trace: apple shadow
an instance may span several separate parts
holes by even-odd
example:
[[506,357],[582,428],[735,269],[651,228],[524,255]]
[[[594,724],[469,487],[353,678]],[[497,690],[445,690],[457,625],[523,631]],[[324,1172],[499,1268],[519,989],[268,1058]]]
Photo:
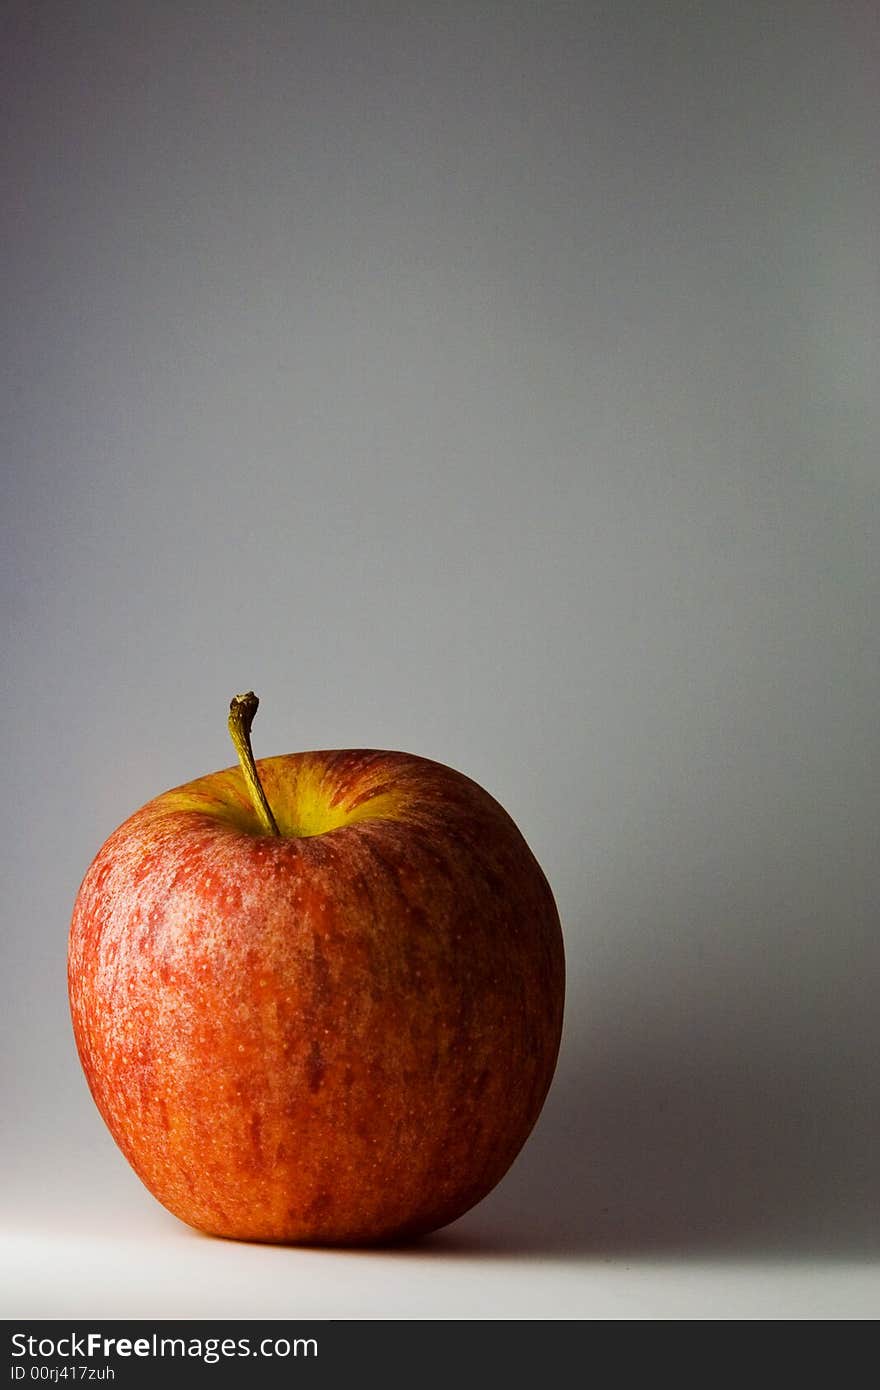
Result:
[[664,952],[642,961],[625,958],[607,945],[598,952],[594,977],[573,993],[584,1016],[569,1019],[554,1083],[539,1123],[507,1177],[477,1208],[428,1242],[437,1253],[563,1260],[640,1256],[874,1259],[880,1251],[880,1015],[872,1002],[876,980],[851,953],[822,971],[798,954],[799,914],[774,919],[771,939],[760,891],[752,902],[754,931],[730,946],[727,921],[712,915],[710,896],[696,891],[686,910],[701,931],[678,932],[686,905],[654,902]]
[[592,914],[565,927],[569,983],[565,1030],[557,1071],[539,1122],[507,1176],[477,1207],[443,1230],[418,1240],[348,1251],[366,1256],[385,1253],[403,1258],[578,1261],[659,1258],[875,1260],[880,1251],[880,1017],[875,998],[879,970],[874,859],[849,864],[846,882],[823,866],[828,888],[798,863],[757,866],[728,856],[722,872],[622,875]]
[[639,1067],[601,1073],[577,1054],[566,1063],[543,1121],[506,1179],[479,1207],[427,1241],[438,1253],[566,1260],[620,1255],[749,1254],[875,1258],[880,1250],[880,1167],[876,1136],[852,1134],[840,1106],[802,1085],[802,1079],[766,1072],[745,1076],[734,1062],[694,1067],[691,1058],[684,1083],[673,1080],[682,1058],[655,1056]]

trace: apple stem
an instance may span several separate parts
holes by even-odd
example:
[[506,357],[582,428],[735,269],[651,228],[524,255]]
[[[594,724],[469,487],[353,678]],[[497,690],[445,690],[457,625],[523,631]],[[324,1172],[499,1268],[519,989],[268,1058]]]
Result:
[[258,697],[251,691],[234,697],[231,702],[228,720],[228,729],[237,753],[254,809],[265,832],[279,838],[281,833],[270,807],[258,775],[251,745],[250,732],[253,720],[259,704]]

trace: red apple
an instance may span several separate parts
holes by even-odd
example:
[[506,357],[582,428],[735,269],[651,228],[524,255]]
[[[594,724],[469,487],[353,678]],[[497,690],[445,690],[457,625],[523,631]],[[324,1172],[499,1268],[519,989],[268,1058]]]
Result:
[[252,694],[235,699],[229,721],[242,763],[157,796],[109,836],[87,873],[74,906],[69,945],[69,989],[74,1035],[91,1093],[116,1142],[149,1191],[180,1219],[205,1232],[241,1239],[309,1243],[374,1242],[424,1233],[456,1219],[491,1190],[511,1165],[539,1114],[555,1068],[563,1013],[564,963],[559,917],[546,878],[511,818],[483,788],[445,765],[406,753],[370,750],[314,751],[253,761],[248,734],[257,700]]

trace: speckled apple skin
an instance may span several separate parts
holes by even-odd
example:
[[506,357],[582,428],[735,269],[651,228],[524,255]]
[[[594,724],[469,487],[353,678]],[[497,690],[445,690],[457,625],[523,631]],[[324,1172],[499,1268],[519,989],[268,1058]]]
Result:
[[402,753],[356,750],[291,755],[258,761],[259,774],[281,827],[342,821],[324,833],[261,834],[238,768],[216,773],[156,798],[117,828],[96,856],[77,895],[69,941],[69,995],[75,1040],[92,1096],[118,1145],[149,1191],[178,1218],[207,1233],[241,1239],[298,1243],[379,1243],[428,1232],[458,1218],[497,1184],[526,1140],[550,1085],[560,1041],[564,990],[563,945],[558,913],[545,876],[510,817],[488,793],[463,775],[435,762]]

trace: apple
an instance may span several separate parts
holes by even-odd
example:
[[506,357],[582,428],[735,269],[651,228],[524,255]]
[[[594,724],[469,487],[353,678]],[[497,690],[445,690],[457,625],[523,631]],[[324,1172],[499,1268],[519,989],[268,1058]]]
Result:
[[540,1111],[555,1068],[563,1016],[564,958],[559,916],[546,878],[509,814],[473,780],[435,761],[407,753],[375,750],[313,751],[253,760],[249,731],[258,699],[250,692],[233,700],[228,723],[241,763],[163,793],[127,819],[102,846],[79,889],[71,922],[68,964],[70,1007],[77,1049],[92,1096],[118,1146],[149,1191],[179,1219],[206,1233],[245,1240],[317,1244],[383,1242],[427,1233],[458,1218],[497,1185],[524,1143]]

